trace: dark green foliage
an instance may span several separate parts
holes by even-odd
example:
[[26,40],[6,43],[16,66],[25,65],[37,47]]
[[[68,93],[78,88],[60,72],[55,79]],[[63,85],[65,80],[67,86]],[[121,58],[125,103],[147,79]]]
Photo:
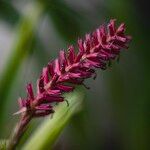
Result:
[[11,1],[1,0],[0,3],[0,19],[1,19],[8,23],[8,24],[12,24],[13,25],[17,23],[20,17],[20,14],[19,13],[14,7],[11,3]]

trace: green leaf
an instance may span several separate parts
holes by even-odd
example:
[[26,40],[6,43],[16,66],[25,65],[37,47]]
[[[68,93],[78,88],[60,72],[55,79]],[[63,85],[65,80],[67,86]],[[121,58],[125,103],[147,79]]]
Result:
[[23,150],[30,150],[28,149],[36,150],[47,149],[51,149],[54,143],[62,131],[69,121],[71,117],[82,109],[82,104],[85,97],[84,87],[78,86],[73,92],[65,94],[65,98],[69,103],[69,107],[65,102],[58,104],[60,105],[56,105],[55,110],[55,112],[53,118],[50,116],[46,118],[45,119],[38,128],[29,139],[25,145],[24,144]]
[[34,3],[33,7],[29,7],[29,8],[26,13],[21,20],[19,25],[18,26],[17,34],[17,38],[15,42],[14,46],[12,49],[12,54],[11,54],[6,66],[5,69],[1,75],[0,82],[0,128],[3,124],[2,123],[5,117],[6,116],[4,116],[6,112],[2,112],[5,110],[6,105],[8,102],[8,96],[13,84],[16,77],[18,71],[21,65],[24,61],[27,56],[32,49],[32,44],[33,44],[35,28],[40,18],[42,11],[42,9],[39,4],[35,5]]

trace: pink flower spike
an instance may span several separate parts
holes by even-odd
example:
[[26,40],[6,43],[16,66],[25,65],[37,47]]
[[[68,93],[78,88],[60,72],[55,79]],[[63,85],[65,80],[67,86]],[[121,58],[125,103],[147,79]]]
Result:
[[[115,26],[116,19],[113,19],[109,21],[111,22],[108,24],[109,35],[111,36],[114,36],[116,31]],[[123,30],[122,32],[124,32]]]
[[53,62],[49,62],[51,63],[48,63],[49,72],[51,77],[53,77],[55,73],[54,72]]
[[84,80],[91,77],[96,78],[96,69],[99,68],[105,70],[111,60],[115,60],[119,55],[122,49],[127,49],[128,45],[131,40],[131,36],[125,34],[125,24],[122,22],[118,28],[115,26],[116,19],[111,19],[107,26],[102,25],[92,33],[86,34],[85,38],[78,40],[78,45],[77,52],[72,44],[67,50],[68,51],[62,50],[59,53],[59,57],[48,63],[47,67],[44,67],[40,77],[37,81],[37,89],[34,95],[33,90],[31,83],[27,85],[27,98],[23,99],[19,98],[18,102],[20,109],[17,113],[22,113],[25,111],[33,114],[33,117],[39,117],[54,113],[53,103],[64,102],[64,98],[61,94],[69,92],[74,91],[75,85],[84,85]]
[[64,72],[65,66],[67,65],[66,62],[66,57],[65,52],[61,50],[59,54],[59,59],[60,71],[63,72]]
[[42,117],[46,116],[50,114],[53,114],[54,112],[55,111],[51,109],[51,110],[40,111],[36,111],[34,114],[35,119],[37,117]]
[[60,95],[61,93],[61,91],[59,90],[48,90],[47,93],[51,95]]
[[48,67],[44,67],[43,70],[43,74],[42,72],[44,83],[45,84],[47,84],[49,82],[49,78]]
[[66,85],[61,85],[60,83],[57,87],[58,89],[63,91],[64,92],[68,92],[73,91],[74,87]]
[[75,57],[75,53],[74,48],[71,44],[71,46],[69,46],[68,51],[68,64],[71,65],[74,63]]
[[33,84],[29,83],[26,88],[27,88],[27,91],[29,99],[33,100],[34,99],[34,95],[32,85]]
[[55,62],[55,66],[54,71],[57,75],[59,75],[61,74],[60,70],[60,66],[59,59],[55,59],[54,64]]

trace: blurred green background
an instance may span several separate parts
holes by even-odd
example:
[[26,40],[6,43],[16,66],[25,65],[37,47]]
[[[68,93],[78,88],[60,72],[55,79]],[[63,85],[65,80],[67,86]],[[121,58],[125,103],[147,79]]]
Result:
[[[43,66],[50,60],[57,56],[59,50],[63,48],[66,49],[69,44],[73,44],[77,41],[78,37],[83,37],[85,33],[92,31],[101,24],[106,23],[112,18],[116,18],[119,22],[125,22],[127,27],[127,33],[132,35],[133,39],[129,49],[121,54],[120,63],[113,63],[113,67],[105,71],[98,71],[98,75],[96,80],[89,80],[85,83],[92,88],[87,93],[84,110],[72,119],[69,125],[64,131],[54,146],[54,150],[149,150],[150,121],[149,104],[150,96],[149,92],[150,88],[150,60],[150,51],[148,46],[150,39],[149,0],[81,0],[31,0],[0,0],[0,138],[7,138],[19,117],[11,115],[18,110],[17,98],[25,96],[25,86],[29,81],[35,85],[37,79]],[[32,131],[43,119],[37,119],[32,122],[30,127],[24,138],[28,138]]]

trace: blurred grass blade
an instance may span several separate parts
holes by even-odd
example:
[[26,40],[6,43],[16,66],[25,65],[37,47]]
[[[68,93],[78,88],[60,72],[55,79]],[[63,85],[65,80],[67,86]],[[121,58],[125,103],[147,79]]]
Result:
[[8,140],[2,139],[0,139],[0,150],[8,150],[6,148]]
[[43,6],[50,17],[54,26],[57,30],[58,32],[62,37],[62,38],[68,42],[71,42],[80,35],[81,31],[81,29],[80,24],[83,19],[80,14],[73,9],[63,1],[61,0],[50,0],[52,1],[46,0],[39,0]]
[[34,38],[34,33],[36,25],[37,24],[41,14],[42,10],[39,4],[35,5],[34,3],[34,7],[28,7],[30,8],[25,16],[23,16],[22,21],[21,19],[18,29],[19,27],[19,29],[16,42],[11,54],[8,62],[5,68],[6,68],[1,76],[0,83],[0,126],[2,126],[2,120],[4,119],[4,115],[5,113],[3,112],[5,108],[5,106],[8,100],[7,98],[11,89],[13,83],[17,72],[22,63],[27,56],[27,54],[31,51]]
[[19,13],[13,6],[11,1],[1,0],[0,3],[0,19],[2,19],[8,23],[13,25],[17,23],[18,22],[20,18],[20,14]]
[[51,149],[54,143],[62,131],[63,129],[67,124],[70,119],[73,115],[81,110],[83,101],[85,97],[84,87],[79,86],[72,92],[64,95],[67,101],[69,102],[69,106],[67,106],[67,104],[65,102],[61,103],[55,107],[55,112],[53,117],[51,120],[51,116],[45,119],[43,122],[33,134],[29,140],[27,142],[23,148],[23,150],[38,150]]

